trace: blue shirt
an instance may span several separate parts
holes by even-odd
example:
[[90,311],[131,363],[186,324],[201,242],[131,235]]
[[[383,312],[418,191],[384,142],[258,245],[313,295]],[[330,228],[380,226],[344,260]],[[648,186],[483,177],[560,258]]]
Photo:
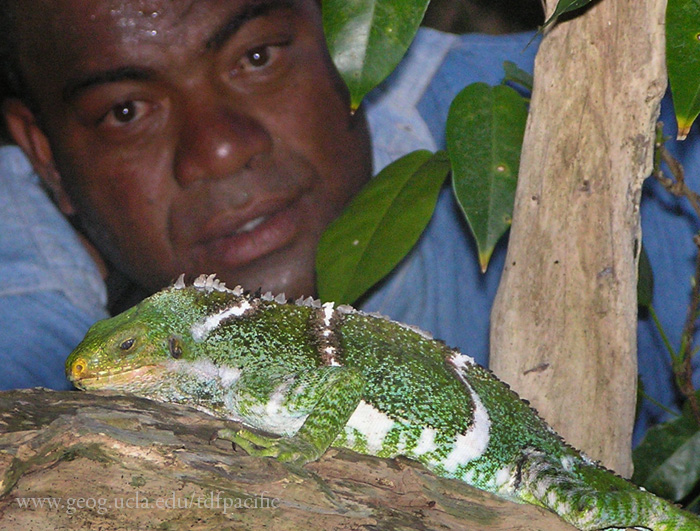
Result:
[[[65,220],[46,197],[17,147],[0,148],[0,284],[0,318],[5,330],[0,336],[0,352],[5,358],[5,370],[0,377],[0,389],[41,385],[53,388],[69,387],[63,375],[63,360],[93,322],[107,316],[105,289],[94,265]],[[505,257],[505,241],[496,246],[487,274],[479,272],[474,243],[448,188],[441,194],[435,214],[416,247],[359,306],[422,328],[487,365],[488,361],[489,316]],[[369,95],[364,104],[371,131],[375,171],[414,149],[444,149],[444,124],[452,98],[466,85],[480,80],[495,85],[503,78],[502,62],[508,60],[531,72],[537,46],[527,46],[532,34],[493,36],[473,34],[459,36],[421,29],[406,58],[389,79]],[[654,305],[672,344],[679,345],[693,272],[695,248],[691,238],[698,229],[698,220],[684,202],[672,198],[651,180],[644,187],[642,210],[643,240],[655,274]],[[664,405],[672,405],[676,399],[668,355],[664,352],[661,337],[649,318],[639,321],[639,368],[646,392]],[[685,143],[671,146],[685,166],[689,182],[697,190],[700,156],[696,129]],[[644,400],[635,432],[635,441],[651,423],[661,419],[664,411]],[[670,105],[665,105],[665,120],[674,138]]]
[[59,389],[73,388],[65,377],[64,360],[82,338],[91,324],[106,316],[106,290],[96,267],[70,225],[47,197],[29,163],[20,150],[14,146],[0,147],[0,264],[0,320],[3,329],[0,335],[0,354],[3,359],[3,370],[0,374],[0,390],[37,386]]

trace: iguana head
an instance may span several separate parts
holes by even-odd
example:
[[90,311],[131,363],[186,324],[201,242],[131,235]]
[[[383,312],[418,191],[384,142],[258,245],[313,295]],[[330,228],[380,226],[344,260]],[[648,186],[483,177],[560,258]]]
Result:
[[66,373],[69,380],[77,387],[83,389],[100,389],[104,388],[130,390],[131,388],[149,384],[149,375],[159,377],[155,368],[162,367],[171,360],[182,358],[187,348],[184,340],[169,320],[163,320],[156,301],[147,299],[139,305],[115,317],[98,322],[91,327],[83,340],[70,355],[66,362]]
[[229,304],[235,304],[236,300],[248,300],[235,290],[228,290],[212,276],[203,276],[196,280],[194,286],[185,287],[182,276],[173,286],[150,297],[123,313],[111,318],[98,322],[91,327],[82,341],[69,356],[66,362],[66,373],[69,380],[77,387],[83,389],[112,389],[135,392],[153,387],[158,379],[162,380],[165,374],[175,369],[175,362],[195,361],[201,354],[198,345],[197,328],[191,325],[205,320],[212,307],[225,300]]
[[68,358],[66,364],[67,377],[76,387],[87,390],[98,389],[111,389],[149,397],[158,396],[170,400],[193,393],[193,387],[206,387],[217,382],[223,386],[232,384],[243,367],[268,367],[287,363],[278,353],[284,351],[301,365],[315,364],[317,355],[316,343],[311,341],[307,327],[312,313],[321,311],[321,303],[310,298],[289,305],[283,294],[273,297],[271,293],[254,296],[239,287],[228,289],[212,275],[202,275],[187,287],[182,277],[172,286],[155,294],[118,316],[96,323]]

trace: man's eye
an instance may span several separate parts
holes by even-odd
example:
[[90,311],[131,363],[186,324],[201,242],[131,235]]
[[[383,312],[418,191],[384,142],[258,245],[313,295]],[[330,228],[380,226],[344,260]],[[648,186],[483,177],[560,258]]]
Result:
[[246,54],[246,58],[251,67],[255,68],[259,68],[266,65],[270,59],[270,48],[266,46],[264,46],[248,51]]
[[243,55],[230,73],[233,76],[243,75],[257,73],[258,71],[271,73],[277,70],[275,68],[283,63],[282,49],[288,44],[286,42],[278,45],[265,45],[252,48]]
[[144,111],[145,104],[143,102],[131,101],[126,101],[113,106],[110,110],[104,117],[102,121],[107,125],[118,126],[128,124],[139,118]]

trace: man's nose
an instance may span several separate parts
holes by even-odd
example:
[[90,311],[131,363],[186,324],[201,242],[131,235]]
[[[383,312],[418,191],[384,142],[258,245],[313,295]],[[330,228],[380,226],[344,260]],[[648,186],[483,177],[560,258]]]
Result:
[[179,136],[175,154],[175,176],[181,186],[186,187],[197,181],[207,179],[221,179],[235,175],[241,170],[254,164],[255,158],[263,155],[271,149],[271,138],[262,123],[245,111],[213,102],[202,101],[194,104],[188,104],[185,116],[180,125]]

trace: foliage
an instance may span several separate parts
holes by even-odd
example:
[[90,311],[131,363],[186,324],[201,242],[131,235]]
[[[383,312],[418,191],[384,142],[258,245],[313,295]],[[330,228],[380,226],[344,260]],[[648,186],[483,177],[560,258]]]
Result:
[[593,0],[560,0],[551,16],[546,20],[540,31],[542,31],[548,27],[557,23],[557,22],[561,16],[587,6]]
[[689,498],[700,483],[700,433],[697,422],[687,407],[683,414],[675,419],[649,429],[644,439],[634,452],[635,471],[632,480],[658,495],[676,502],[691,502]]
[[520,154],[527,116],[527,107],[521,96],[512,88],[504,85],[491,87],[483,83],[474,83],[461,91],[452,102],[446,124],[447,149],[452,163],[452,182],[455,195],[476,240],[481,268],[485,272],[495,245],[511,224]]
[[638,306],[642,308],[650,308],[652,304],[654,283],[653,278],[653,274],[648,256],[644,248],[641,248],[638,267],[638,275],[637,294]]
[[399,2],[392,0],[323,0],[323,22],[329,49],[336,65],[350,89],[352,109],[357,109],[363,97],[391,73],[400,61],[414,37],[430,0],[403,0]]
[[692,124],[700,112],[700,0],[668,0],[666,16],[666,52],[669,80],[672,91],[678,126],[678,140],[685,139]]
[[[466,88],[455,99],[450,109],[447,128],[449,162],[455,194],[478,244],[481,268],[485,270],[494,247],[510,225],[519,159],[527,112],[523,97],[508,87],[490,87],[479,84]],[[402,194],[411,192],[409,187],[403,187],[390,199],[405,207],[401,217],[379,215],[357,215],[358,212],[387,212],[387,197],[374,189],[385,186],[383,180],[374,178],[343,215],[327,229],[320,242],[317,263],[317,288],[322,299],[352,303],[394,268],[411,248],[429,221],[431,212],[426,211],[422,202],[408,203]],[[416,32],[428,2],[409,2],[405,4],[384,0],[370,0],[363,2],[339,2],[324,0],[324,26],[332,55],[351,92],[352,107],[356,108],[367,92],[386,77],[405,53]],[[532,76],[511,63],[506,63],[506,78],[531,89]],[[393,177],[382,176],[395,182],[397,168],[414,166],[413,154],[408,154],[409,160],[387,170]],[[417,225],[410,228],[404,219],[412,207],[422,210],[412,215]],[[397,23],[397,16],[406,18],[401,24]],[[469,117],[479,128],[468,125]]]
[[505,61],[503,65],[505,75],[504,79],[504,83],[509,83],[522,86],[527,92],[532,92],[534,82],[532,74],[521,69],[514,63],[510,61]]
[[[686,399],[683,413],[670,421],[663,423],[648,430],[644,440],[633,454],[635,469],[634,480],[649,490],[697,511],[700,507],[700,434],[700,394],[693,388],[692,379],[693,371],[691,362],[695,352],[693,344],[700,308],[700,251],[696,257],[696,271],[691,286],[690,303],[680,345],[675,349],[663,329],[655,312],[651,296],[652,288],[652,275],[647,263],[640,259],[640,272],[638,288],[638,300],[640,305],[645,307],[655,322],[670,358],[678,388]],[[700,218],[700,195],[688,188],[682,166],[667,150],[661,124],[657,128],[653,175],[670,194],[686,199]],[[668,177],[664,172],[662,163],[666,164],[673,177]],[[696,243],[700,243],[700,233],[696,238]]]
[[376,176],[353,200],[342,215],[329,227],[319,245],[318,258],[318,288],[321,299],[340,303],[351,303],[392,270],[414,245],[430,219],[440,190],[449,170],[449,163],[444,152],[433,154],[428,151],[416,151],[392,163]]

